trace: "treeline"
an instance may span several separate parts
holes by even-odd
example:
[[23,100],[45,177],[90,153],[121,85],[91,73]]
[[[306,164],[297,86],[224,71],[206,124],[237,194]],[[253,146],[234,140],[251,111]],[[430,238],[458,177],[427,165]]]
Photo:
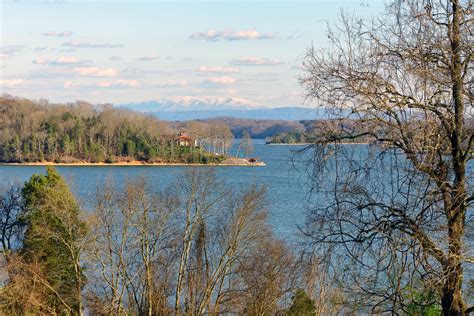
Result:
[[308,133],[303,132],[293,131],[294,132],[290,132],[278,134],[267,138],[266,141],[267,144],[302,144],[314,142],[315,136]]
[[304,125],[304,121],[277,120],[259,119],[260,120],[252,119],[244,119],[229,117],[220,117],[204,120],[196,120],[196,122],[200,122],[214,124],[223,124],[229,127],[231,131],[236,138],[243,138],[244,133],[249,133],[252,138],[263,139],[277,134],[295,131],[302,132],[305,130]]
[[296,144],[313,143],[319,139],[325,138],[329,135],[339,142],[343,143],[364,142],[369,142],[371,139],[369,135],[365,136],[360,136],[354,137],[354,135],[358,135],[362,132],[357,129],[357,121],[350,119],[327,119],[323,120],[314,120],[300,121],[299,123],[303,125],[303,130],[295,130],[276,134],[266,138],[266,144]]
[[[213,163],[220,161],[226,153],[232,142],[232,135],[226,126],[215,126],[203,123],[208,131],[212,129],[212,133],[193,133],[200,138],[190,140],[189,146],[181,146],[177,137],[180,131],[175,129],[168,123],[160,121],[155,117],[126,110],[114,108],[110,105],[94,106],[86,102],[78,102],[67,104],[51,104],[44,100],[34,101],[4,96],[0,98],[0,162],[36,162],[40,161],[63,162],[109,162],[137,160],[146,162]],[[212,144],[204,148],[194,146],[194,141],[200,145]]]
[[234,190],[216,179],[212,170],[189,170],[180,176],[175,184],[158,192],[152,192],[144,179],[131,180],[120,190],[108,184],[99,190],[92,210],[82,211],[66,183],[53,167],[47,167],[47,174],[33,175],[23,187],[6,190],[0,198],[2,275],[6,275],[0,286],[0,314],[11,315],[148,315],[207,315],[230,314],[265,315],[315,315],[317,310],[324,308],[328,311],[340,308],[340,303],[317,306],[308,294],[309,285],[314,283],[310,271],[314,271],[315,265],[308,262],[303,265],[285,243],[274,237],[266,220],[265,190],[254,185],[242,190]]

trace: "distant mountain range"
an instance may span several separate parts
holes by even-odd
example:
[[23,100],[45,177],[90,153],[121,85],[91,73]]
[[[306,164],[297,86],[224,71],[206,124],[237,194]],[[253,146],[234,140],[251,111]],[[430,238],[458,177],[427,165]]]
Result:
[[265,108],[262,105],[242,98],[224,97],[204,97],[178,96],[180,97],[164,98],[159,100],[147,101],[138,103],[122,104],[121,107],[129,107],[135,110],[148,112],[165,111],[197,111],[216,110],[220,109],[231,110],[248,110]]
[[289,107],[269,108],[247,100],[239,98],[222,98],[200,97],[178,97],[137,103],[121,104],[117,106],[127,108],[137,111],[152,113],[163,120],[172,121],[185,121],[199,119],[206,119],[218,117],[230,117],[246,119],[285,120],[297,120],[295,121],[326,118],[324,109],[307,108],[299,107]]

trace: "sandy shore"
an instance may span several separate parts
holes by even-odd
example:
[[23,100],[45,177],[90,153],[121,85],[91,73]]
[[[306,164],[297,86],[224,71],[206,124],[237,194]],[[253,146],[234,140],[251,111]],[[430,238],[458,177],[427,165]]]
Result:
[[138,161],[123,162],[107,163],[103,162],[95,163],[84,162],[64,163],[58,163],[45,161],[43,162],[34,162],[12,163],[0,163],[0,165],[5,166],[46,166],[50,165],[53,166],[75,166],[79,167],[96,166],[155,166],[264,166],[264,163],[244,164],[215,164],[185,163],[150,163]]

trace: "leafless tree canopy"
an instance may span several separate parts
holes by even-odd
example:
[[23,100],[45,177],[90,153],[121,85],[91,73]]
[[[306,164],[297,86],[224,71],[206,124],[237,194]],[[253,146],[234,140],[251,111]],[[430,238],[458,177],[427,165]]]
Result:
[[135,180],[127,184],[123,193],[109,186],[100,192],[97,199],[97,208],[91,221],[93,234],[86,261],[90,264],[86,299],[89,309],[97,314],[183,315],[195,315],[246,312],[253,315],[273,314],[289,302],[290,293],[296,285],[295,260],[285,245],[274,237],[266,223],[265,189],[252,186],[242,191],[232,190],[216,179],[211,169],[192,169],[181,176],[174,185],[158,193],[152,193],[144,179]]
[[[314,179],[314,192],[319,199],[309,216],[307,233],[314,245],[330,254],[345,282],[346,287],[361,304],[375,312],[389,311],[395,313],[439,305],[445,315],[463,315],[468,309],[463,291],[464,277],[463,269],[472,270],[472,227],[466,224],[471,220],[474,198],[471,160],[473,156],[473,32],[472,1],[408,1],[393,1],[382,17],[370,21],[342,13],[340,23],[328,31],[330,47],[326,49],[309,48],[304,61],[305,75],[300,79],[308,98],[327,108],[336,119],[320,131],[311,161]],[[343,145],[345,139],[369,141],[372,145]],[[340,122],[344,119],[355,120],[355,125],[350,128]]]

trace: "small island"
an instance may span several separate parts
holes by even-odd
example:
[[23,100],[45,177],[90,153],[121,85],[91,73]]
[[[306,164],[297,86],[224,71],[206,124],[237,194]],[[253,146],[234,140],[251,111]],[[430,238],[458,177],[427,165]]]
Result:
[[3,95],[0,99],[0,163],[20,165],[68,165],[72,166],[101,165],[229,165],[256,166],[265,164],[250,159],[230,158],[229,151],[233,141],[233,135],[227,125],[199,122],[192,122],[178,128],[171,123],[162,121],[155,116],[117,108],[107,104],[95,106],[83,101],[66,104],[51,104],[45,100],[35,101]]

